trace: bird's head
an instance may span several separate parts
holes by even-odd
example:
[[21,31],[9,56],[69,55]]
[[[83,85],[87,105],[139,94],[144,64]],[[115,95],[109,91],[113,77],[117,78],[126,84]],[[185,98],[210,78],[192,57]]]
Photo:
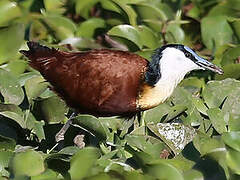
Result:
[[156,49],[154,54],[152,55],[152,59],[150,63],[149,62],[149,67],[145,77],[146,78],[146,82],[151,85],[154,85],[161,79],[171,80],[168,78],[176,78],[177,80],[181,80],[187,73],[193,70],[203,69],[204,70],[209,70],[215,72],[219,74],[223,74],[223,70],[205,59],[199,56],[195,51],[188,47],[180,44],[170,44],[163,46],[160,48]]

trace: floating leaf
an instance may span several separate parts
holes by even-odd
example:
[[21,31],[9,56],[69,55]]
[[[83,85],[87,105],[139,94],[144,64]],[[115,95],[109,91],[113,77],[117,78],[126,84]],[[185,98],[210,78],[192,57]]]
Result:
[[163,140],[171,149],[175,154],[179,154],[188,143],[191,142],[196,134],[195,130],[192,128],[179,123],[160,123],[156,124],[147,124],[147,126],[152,132]]
[[29,80],[27,76],[27,79],[25,83],[25,88],[28,100],[31,102],[32,100],[36,98],[42,93],[43,93],[48,86],[48,84],[42,76],[37,76],[30,74],[29,77],[30,78]]
[[6,27],[0,29],[0,42],[4,42],[4,46],[0,46],[0,64],[1,64],[7,61],[9,58],[14,57],[15,57],[18,51],[23,43],[24,39],[25,28],[23,24],[13,24],[13,25]]
[[90,19],[89,19],[81,23],[79,27],[77,28],[76,32],[76,36],[81,37],[89,38],[93,38],[95,30],[99,28],[104,28],[105,26],[105,21],[103,19],[99,18],[92,18]]
[[75,154],[72,158],[71,160],[71,164],[69,172],[71,174],[71,178],[74,179],[81,179],[85,177],[87,177],[91,175],[91,169],[98,158],[99,158],[100,154],[98,148],[88,147],[83,149],[82,149]]
[[142,47],[142,43],[140,34],[138,29],[132,26],[128,25],[119,25],[114,27],[108,31],[108,35],[120,37],[125,38],[131,41],[137,45],[141,50]]
[[46,24],[50,27],[52,31],[54,31],[57,38],[61,40],[68,39],[66,38],[74,37],[74,34],[76,30],[76,28],[75,24],[71,20],[67,18],[62,16],[52,15],[45,15],[43,19]]
[[73,123],[78,125],[88,130],[92,133],[98,138],[102,139],[106,139],[106,135],[108,132],[108,131],[102,123],[100,119],[90,115],[80,115],[73,119]]
[[47,122],[51,124],[52,123],[58,123],[63,121],[66,117],[65,118],[65,113],[66,113],[68,109],[64,101],[57,96],[53,96],[46,99],[44,99],[40,101],[41,111],[44,118]]
[[4,102],[6,103],[20,105],[24,98],[24,94],[22,90],[22,89],[19,84],[16,77],[14,75],[7,71],[0,68],[0,91],[1,93],[4,98]]
[[[202,39],[204,43],[207,47],[208,48],[214,50],[212,49],[217,48],[220,46],[224,44],[229,43],[232,41],[233,32],[230,26],[227,21],[227,18],[224,16],[218,15],[220,16],[212,16],[203,18],[201,24],[201,29]],[[216,30],[217,28],[217,32]]]
[[16,2],[14,2],[7,0],[1,0],[0,3],[0,26],[4,26],[8,25],[11,20],[20,16],[21,14],[20,8],[18,7]]
[[25,175],[32,176],[37,175],[43,172],[45,168],[44,167],[43,158],[41,154],[37,152],[32,150],[27,150],[29,151],[18,153],[16,153],[10,163],[10,168],[13,173],[17,176],[18,175]]
[[230,147],[240,152],[240,131],[233,131],[231,132],[223,133],[222,136],[222,138],[225,144],[226,144]]
[[224,120],[224,113],[218,108],[211,108],[207,110],[207,113],[211,121],[213,126],[218,133],[221,134],[225,132],[227,132],[227,127],[226,127],[228,122],[225,118]]

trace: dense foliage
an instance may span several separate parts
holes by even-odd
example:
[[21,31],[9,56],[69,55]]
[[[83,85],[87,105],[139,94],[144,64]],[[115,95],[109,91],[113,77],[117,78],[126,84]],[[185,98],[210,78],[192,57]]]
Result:
[[[240,179],[240,83],[240,28],[240,0],[133,0],[129,1],[125,0],[0,0],[0,157],[0,179],[31,179],[35,180],[52,179],[141,179],[195,180],[206,179],[231,180]],[[79,115],[74,120],[74,125],[68,131],[64,141],[55,147],[55,135],[66,121],[71,113],[62,100],[50,90],[49,85],[38,72],[29,67],[27,61],[18,51],[26,48],[26,40],[38,41],[44,44],[69,51],[84,50],[96,48],[115,48],[132,51],[148,59],[155,48],[167,43],[182,43],[195,49],[201,54],[223,68],[224,75],[216,75],[206,71],[194,72],[187,76],[174,92],[173,96],[165,103],[145,113],[141,123],[134,119],[126,120],[115,117],[109,118],[98,118],[88,115]]]

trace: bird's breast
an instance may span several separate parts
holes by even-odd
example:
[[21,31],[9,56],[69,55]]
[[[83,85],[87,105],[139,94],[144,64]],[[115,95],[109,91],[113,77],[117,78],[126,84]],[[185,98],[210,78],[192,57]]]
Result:
[[141,92],[140,90],[139,95],[136,103],[138,108],[142,110],[147,110],[157,106],[162,103],[169,97],[170,97],[173,91],[175,86],[174,86],[170,84],[156,84],[156,86],[151,86],[147,84],[143,84],[142,88],[141,86]]

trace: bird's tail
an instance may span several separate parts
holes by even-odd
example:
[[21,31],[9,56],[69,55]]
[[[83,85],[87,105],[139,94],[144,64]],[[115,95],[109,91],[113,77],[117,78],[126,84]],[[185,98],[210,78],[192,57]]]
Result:
[[31,41],[29,41],[28,43],[27,41],[27,45],[29,49],[30,50],[20,50],[19,52],[23,54],[25,56],[30,60],[30,65],[34,68],[38,70],[40,70],[41,66],[48,63],[45,62],[49,62],[53,59],[54,55],[59,51],[54,48],[50,48],[46,46],[40,45],[39,43]]

